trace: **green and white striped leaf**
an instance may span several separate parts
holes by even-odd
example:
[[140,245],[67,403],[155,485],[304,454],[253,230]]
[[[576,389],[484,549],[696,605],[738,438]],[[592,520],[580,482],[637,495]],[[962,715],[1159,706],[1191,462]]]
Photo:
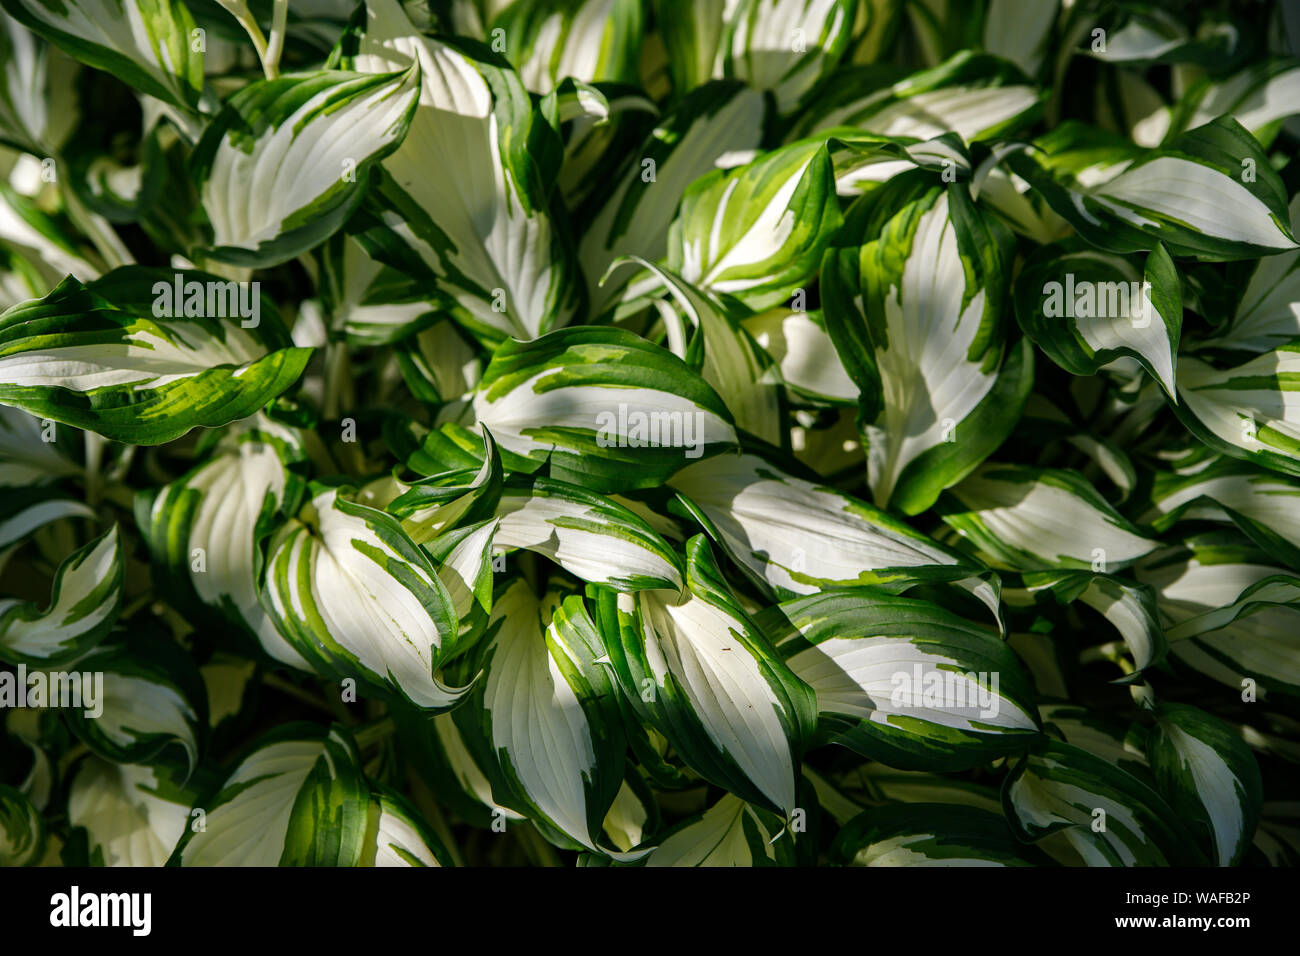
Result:
[[0,182],[0,258],[9,271],[0,288],[0,302],[8,308],[52,291],[66,275],[71,274],[86,282],[98,278],[103,270],[98,256],[90,256],[65,220],[51,216],[31,198],[20,194],[4,182]]
[[450,531],[424,546],[435,566],[439,577],[446,589],[458,622],[455,641],[447,641],[441,648],[442,659],[449,660],[466,650],[479,639],[488,624],[494,598],[493,570],[494,540],[500,522],[496,519],[483,521]]
[[1300,341],[1293,341],[1228,368],[1219,368],[1200,358],[1185,355],[1179,363],[1177,387],[1180,404],[1174,408],[1185,427],[1214,450],[1289,475],[1300,476],[1300,375]]
[[477,719],[482,735],[489,741],[507,792],[500,795],[503,802],[554,832],[559,842],[623,858],[623,854],[601,847],[598,840],[607,813],[622,783],[625,742],[612,675],[596,660],[605,654],[602,643],[579,595],[570,596],[560,604],[558,594],[539,601],[525,581],[516,578],[494,605],[489,633],[477,663],[487,673],[471,704],[464,711],[467,720]]
[[262,553],[259,545],[296,506],[302,491],[301,480],[285,466],[303,458],[297,433],[260,415],[234,428],[218,442],[216,452],[208,461],[154,493],[140,496],[137,523],[162,574],[191,586],[200,601],[219,609],[228,619],[252,632],[265,652],[280,663],[308,671],[311,666],[284,640],[259,600]]
[[852,39],[856,0],[740,0],[726,5],[726,26],[720,39],[718,58],[724,76],[738,78],[753,88],[772,92],[779,115],[789,116],[802,107],[846,54]]
[[1293,578],[1283,569],[1272,565],[1268,555],[1231,532],[1214,532],[1191,539],[1185,547],[1168,550],[1142,563],[1136,570],[1139,578],[1155,590],[1160,611],[1166,618],[1172,658],[1241,694],[1247,689],[1260,700],[1267,700],[1273,693],[1300,697],[1300,609],[1264,598],[1278,598],[1273,586]]
[[670,486],[686,499],[730,557],[764,587],[783,599],[826,589],[867,584],[898,592],[923,583],[970,581],[969,588],[997,615],[999,601],[996,580],[978,580],[985,569],[931,540],[885,512],[833,488],[801,480],[752,455],[725,455],[692,465],[670,478]]
[[1003,300],[1002,229],[976,211],[963,184],[932,190],[905,204],[883,227],[880,237],[858,248],[830,249],[822,266],[822,295],[827,328],[849,373],[862,390],[861,419],[868,445],[868,479],[877,505],[915,514],[931,506],[942,490],[961,479],[998,446],[1012,428],[1032,382],[1031,352],[1025,342],[1003,353],[999,325]]
[[941,64],[882,87],[879,72],[869,68],[843,74],[812,106],[795,128],[793,137],[803,137],[836,127],[854,127],[864,132],[925,140],[955,131],[966,143],[1001,136],[1033,121],[1041,109],[1042,95],[1014,65],[990,55],[963,51]]
[[693,459],[733,447],[736,437],[729,412],[713,388],[676,356],[636,335],[616,328],[582,327],[558,330],[532,342],[505,342],[497,349],[475,395],[473,405],[477,421],[492,432],[501,449],[503,463],[511,470],[533,471],[548,460],[551,476],[605,492],[655,486]]
[[1147,729],[1139,724],[1129,724],[1106,713],[1067,703],[1047,703],[1039,706],[1039,713],[1046,732],[1088,752],[1143,780],[1150,775],[1145,752]]
[[502,491],[503,475],[499,452],[490,431],[483,429],[483,458],[480,467],[452,470],[400,485],[401,494],[386,505],[384,509],[400,518],[404,530],[416,544],[426,545],[458,526],[480,522],[494,514]]
[[914,137],[896,137],[858,131],[852,127],[838,127],[819,133],[819,138],[825,137],[833,164],[837,195],[844,197],[853,197],[877,188],[897,174],[916,168],[928,169],[946,175],[949,181],[968,181],[973,174],[970,158],[960,137],[950,132],[928,140],[919,140]]
[[784,603],[763,619],[780,623],[768,628],[792,672],[816,692],[821,729],[830,740],[899,769],[941,771],[963,770],[1024,749],[1039,737],[1032,687],[1014,652],[996,633],[974,625],[928,602],[902,598],[869,588],[854,588],[823,593]]
[[91,756],[81,764],[72,782],[68,800],[68,823],[86,829],[91,862],[105,866],[159,867],[165,864],[190,823],[190,810],[195,800],[195,794],[176,785],[167,768],[113,763]]
[[983,26],[983,49],[1013,62],[1028,74],[1037,75],[1050,50],[1053,28],[1060,13],[1060,0],[989,0]]
[[398,148],[407,132],[419,96],[419,67],[413,66],[404,72],[378,76],[327,70],[253,82],[230,98],[221,113],[208,125],[191,161],[212,231],[212,245],[203,255],[249,268],[265,268],[282,263],[318,245],[340,227],[361,200],[371,166]]
[[42,529],[66,519],[96,519],[95,510],[59,490],[38,486],[23,488],[7,488],[0,500],[0,571],[23,544]]
[[474,331],[495,339],[514,336],[528,339],[567,323],[580,305],[580,291],[566,235],[549,215],[547,189],[555,174],[551,160],[560,153],[560,143],[542,141],[556,134],[533,107],[518,76],[478,47],[473,49],[420,34],[396,0],[367,0],[368,16],[349,65],[358,72],[387,74],[420,66],[420,97],[403,144],[384,160],[371,222],[358,237],[376,259],[414,275],[431,278],[456,318]]
[[1008,152],[1003,162],[1026,181],[1091,244],[1119,254],[1151,250],[1160,242],[1172,256],[1231,261],[1297,249],[1287,210],[1287,193],[1256,139],[1228,116],[1187,132],[1162,149],[1144,150],[1108,142],[1067,124],[1023,150]]
[[609,498],[566,483],[543,478],[511,482],[502,495],[497,514],[498,524],[494,545],[503,549],[523,548],[541,554],[580,579],[619,590],[666,589],[679,590],[683,586],[679,559],[671,546],[631,510]]
[[315,486],[309,503],[275,535],[270,544],[264,581],[264,604],[287,641],[321,672],[340,680],[350,677],[373,691],[431,710],[450,708],[469,688],[450,688],[436,677],[443,646],[456,638],[457,620],[451,598],[431,562],[391,515],[345,499],[337,489]]
[[103,645],[77,661],[75,667],[82,677],[84,702],[88,691],[85,685],[89,675],[102,674],[102,693],[97,676],[94,681],[99,699],[90,706],[65,711],[66,719],[74,731],[95,754],[117,763],[148,763],[158,758],[169,745],[178,745],[184,750],[191,771],[197,764],[208,730],[206,689],[197,667],[186,651],[166,637],[148,634],[130,637],[125,644]]
[[[1237,304],[1232,320],[1223,331],[1197,345],[1202,347],[1254,352],[1264,352],[1300,338],[1300,273],[1300,250],[1262,258],[1255,267],[1248,283]],[[1291,199],[1288,211],[1293,233],[1300,227],[1300,193]]]
[[[639,151],[632,152],[632,162],[618,173],[607,201],[596,211],[579,244],[579,256],[588,281],[592,313],[598,316],[613,305],[629,276],[597,285],[617,259],[630,255],[658,262],[668,253],[670,231],[681,198],[696,180],[718,167],[747,161],[759,145],[766,109],[762,93],[735,82],[718,81],[695,89],[657,125]],[[630,299],[645,292],[635,282],[625,295]]]
[[0,866],[8,867],[29,866],[39,863],[43,855],[46,842],[45,826],[39,812],[28,797],[12,787],[0,785]]
[[1101,47],[1088,52],[1095,58],[1110,63],[1195,63],[1207,66],[1213,66],[1232,56],[1238,44],[1239,31],[1236,26],[1213,17],[1206,17],[1193,36],[1186,23],[1170,12],[1156,6],[1134,5],[1131,9],[1122,9],[1119,23],[1113,26]]
[[[433,322],[432,306],[427,292],[407,276],[372,258],[354,237],[340,231],[318,247],[319,273],[317,282],[322,306],[332,330],[342,333],[349,343],[374,345],[394,343]],[[425,347],[414,352],[422,361],[421,371],[428,373],[427,365],[433,365],[439,372],[455,370],[455,356],[440,356],[435,346],[432,355]],[[456,343],[458,333],[436,336],[437,345]],[[439,324],[443,330],[454,330],[454,323],[447,319]],[[457,397],[468,389],[447,392],[446,399]],[[463,343],[457,343],[461,353],[468,347]],[[467,364],[470,356],[465,356],[461,361]]]
[[453,809],[461,818],[478,826],[489,826],[495,817],[507,822],[527,819],[522,814],[496,803],[493,796],[493,786],[483,766],[496,773],[491,754],[479,746],[481,734],[473,734],[475,746],[472,750],[457,726],[454,711],[429,718],[421,717],[413,724],[399,723],[399,731],[403,732],[402,740],[417,767],[438,795],[440,803]]
[[639,716],[661,733],[693,771],[742,798],[781,813],[787,820],[794,809],[797,768],[803,746],[815,723],[814,695],[775,654],[765,638],[732,597],[715,564],[704,537],[697,534],[687,545],[687,590],[683,593],[649,590],[631,594],[599,593],[599,620],[607,652],[625,696]]
[[492,22],[488,35],[497,36],[493,31],[501,29],[505,47],[504,54],[516,68],[525,87],[532,93],[548,94],[566,77],[589,83],[600,81],[635,82],[638,76],[638,59],[645,28],[642,4],[636,0],[544,0],[539,3],[509,4]]
[[[265,301],[256,325],[246,327],[232,301],[243,301],[238,286],[201,273],[123,267],[86,286],[70,276],[43,299],[14,307],[0,316],[0,403],[19,407],[35,415],[94,431],[115,441],[151,445],[173,440],[197,426],[216,427],[251,415],[297,381],[312,350],[294,347],[287,331]],[[183,283],[185,302],[173,302],[176,284]],[[223,318],[207,314],[215,298]]]
[[859,393],[858,387],[848,375],[825,328],[820,312],[807,312],[779,307],[742,320],[741,324],[754,340],[772,359],[783,383],[803,398],[822,403],[841,404],[856,404]]
[[[677,309],[660,300],[655,302],[665,327],[669,349],[698,370],[704,381],[714,388],[723,400],[737,427],[774,445],[781,442],[780,396],[772,372],[770,358],[758,347],[737,320],[738,310],[706,290],[692,285],[667,269],[630,257],[614,266],[635,260],[661,280],[673,299]],[[697,331],[693,338],[689,335],[678,309]]]
[[[82,467],[64,452],[73,437],[65,429],[57,429],[52,421],[39,419],[15,408],[0,405],[0,488],[24,489],[47,484],[62,478],[78,475]],[[5,539],[0,533],[0,543]]]
[[1147,256],[1144,266],[1115,255],[1088,249],[1072,250],[1048,246],[1036,251],[1022,268],[1015,285],[1015,310],[1021,329],[1059,365],[1074,375],[1093,375],[1124,357],[1137,360],[1176,403],[1175,372],[1182,319],[1181,285],[1173,261],[1160,245]]
[[1163,799],[1140,780],[1104,760],[1069,744],[1050,741],[1015,765],[1003,786],[1003,801],[1007,818],[1019,838],[1034,843],[1058,831],[1087,866],[1136,866],[1205,865],[1205,860],[1187,835],[1177,815]]
[[849,866],[882,867],[942,866],[981,867],[1030,866],[1040,862],[1032,852],[1016,840],[1003,816],[973,807],[921,803],[875,807],[850,820],[838,834],[830,852],[832,861]]
[[355,743],[337,725],[329,730],[301,723],[280,726],[260,739],[227,778],[219,791],[199,804],[205,815],[204,830],[188,829],[169,860],[169,866],[356,866],[361,858],[369,820],[370,788],[362,773]]
[[370,800],[368,826],[358,865],[376,867],[441,867],[454,865],[445,847],[404,798],[387,788],[376,788]]
[[676,96],[683,96],[715,77],[715,62],[718,58],[719,44],[726,26],[725,12],[728,5],[725,0],[653,0],[655,27],[665,47],[667,66]]
[[[1037,571],[1024,574],[1023,581],[1030,591],[1050,590],[1060,602],[1067,604],[1077,600],[1093,609],[1115,627],[1130,652],[1134,669],[1114,683],[1132,683],[1139,680],[1146,669],[1164,660],[1168,646],[1154,593],[1150,588],[1109,574],[1080,571]],[[1105,559],[1094,559],[1094,567],[1104,567]]]
[[[399,346],[398,361],[404,380],[412,394],[424,401],[439,404],[461,398],[478,385],[485,362],[454,321],[443,319],[422,330]],[[349,337],[358,338],[361,330],[392,330],[392,325],[372,321],[371,317],[378,311],[407,309],[407,305],[381,306],[377,305],[353,310],[347,326]],[[404,324],[410,321],[409,312],[400,319]]]
[[60,149],[76,124],[80,112],[71,75],[76,71],[76,64],[47,46],[17,20],[6,17],[0,25],[0,61],[5,65],[0,71],[0,142],[40,157],[49,156]]
[[1258,822],[1264,789],[1256,759],[1235,728],[1192,705],[1161,703],[1156,708],[1157,721],[1147,744],[1148,757],[1159,785],[1179,816],[1209,830],[1210,858],[1219,866],[1235,866],[1249,846]]
[[793,861],[789,838],[777,840],[782,835],[778,820],[731,794],[727,794],[702,814],[668,833],[646,860],[647,867],[742,867],[792,865]]
[[1250,65],[1244,69],[1221,80],[1207,77],[1194,84],[1178,103],[1172,121],[1173,129],[1186,129],[1200,126],[1226,114],[1231,116],[1242,126],[1264,142],[1268,142],[1267,131],[1280,120],[1300,112],[1300,66],[1295,59],[1273,59]]
[[824,248],[841,223],[830,156],[824,141],[819,138],[779,148],[742,167],[711,172],[697,179],[686,192],[668,235],[667,265],[687,282],[716,293],[731,295],[754,310],[776,306],[813,279],[818,269]]
[[195,23],[187,7],[179,0],[68,0],[54,5],[40,0],[4,0],[0,5],[9,15],[83,63],[105,71],[146,94],[186,110],[197,110],[203,89],[203,64],[202,45],[195,42]]
[[1189,475],[1157,474],[1151,491],[1151,508],[1141,519],[1162,532],[1183,521],[1230,521],[1274,558],[1300,570],[1300,481],[1261,470],[1243,462],[1221,459]]
[[[109,631],[115,622],[123,597],[123,558],[118,528],[114,526],[67,557],[55,571],[48,606],[13,598],[0,598],[0,660],[43,667],[52,667],[76,659],[99,642]],[[26,522],[33,508],[17,519]]]
[[987,463],[946,493],[937,506],[945,523],[977,546],[996,566],[1025,571],[1074,568],[1105,572],[1124,568],[1159,546],[1119,514],[1078,472]]

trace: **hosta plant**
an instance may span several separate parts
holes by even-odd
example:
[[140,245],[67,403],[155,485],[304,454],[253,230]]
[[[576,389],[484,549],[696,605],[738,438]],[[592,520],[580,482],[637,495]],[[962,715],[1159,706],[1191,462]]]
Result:
[[1088,866],[1293,864],[1300,852],[1300,250],[1300,46],[1282,3],[1102,0],[303,0],[0,0],[0,863],[11,865],[933,865]]

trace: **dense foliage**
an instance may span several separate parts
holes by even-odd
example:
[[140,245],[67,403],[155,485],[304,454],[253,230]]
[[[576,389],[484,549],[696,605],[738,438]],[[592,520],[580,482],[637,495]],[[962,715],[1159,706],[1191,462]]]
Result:
[[1186,865],[1293,864],[1300,851],[1300,326],[1299,26],[1275,3],[1096,0],[387,0],[0,0],[0,718],[0,864],[262,865]]

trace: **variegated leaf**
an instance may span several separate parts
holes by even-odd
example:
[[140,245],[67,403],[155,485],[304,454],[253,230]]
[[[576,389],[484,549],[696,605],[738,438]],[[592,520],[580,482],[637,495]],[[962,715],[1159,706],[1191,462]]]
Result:
[[420,66],[419,102],[402,145],[382,162],[383,172],[370,223],[359,236],[375,258],[416,275],[431,277],[457,319],[486,336],[531,338],[568,322],[579,306],[580,295],[571,254],[561,229],[548,213],[547,182],[553,173],[545,159],[559,148],[544,149],[537,137],[553,133],[533,107],[518,76],[477,50],[420,34],[396,0],[367,0],[367,16],[361,36],[352,38],[351,68],[362,72],[387,74]]
[[142,92],[182,109],[193,110],[199,106],[203,87],[203,44],[196,42],[194,21],[187,7],[179,0],[68,0],[54,5],[38,0],[3,0],[2,6],[9,15],[82,62],[112,74]]
[[682,583],[679,560],[672,548],[634,512],[612,500],[579,487],[549,479],[540,478],[511,483],[500,498],[495,546],[505,549],[522,548],[542,554],[582,580],[630,592],[648,588],[681,589]]
[[163,866],[188,827],[195,794],[177,785],[168,767],[113,763],[91,756],[82,763],[73,779],[68,799],[68,820],[72,826],[84,828],[88,836],[90,860],[104,866]]
[[668,235],[668,266],[689,283],[714,292],[730,295],[757,310],[777,305],[812,280],[817,271],[825,245],[841,223],[829,153],[823,140],[814,139],[780,148],[742,167],[712,172],[697,179],[687,191]]
[[792,671],[816,692],[821,728],[830,739],[888,765],[903,769],[945,771],[966,769],[1007,754],[1023,751],[1039,737],[1030,684],[1014,652],[993,632],[974,625],[928,602],[902,598],[869,588],[849,588],[798,599],[779,605],[771,614],[776,645]]
[[1209,856],[1218,866],[1234,866],[1248,847],[1257,824],[1262,800],[1262,782],[1257,762],[1235,728],[1194,706],[1161,702],[1156,709],[1157,721],[1146,748],[1157,781],[1177,814],[1208,830]]
[[[1008,152],[1004,163],[1033,186],[1089,243],[1120,254],[1152,250],[1159,242],[1175,257],[1229,260],[1272,254],[1298,248],[1290,227],[1285,189],[1256,140],[1229,116],[1187,132],[1165,147],[1149,150],[1104,141],[1078,128],[1064,125],[1025,150]],[[1248,177],[1241,174],[1247,165],[1253,171]]]
[[[1000,331],[1003,289],[1002,230],[975,210],[962,184],[931,190],[905,203],[884,225],[880,236],[859,248],[830,249],[822,266],[822,291],[827,328],[850,375],[861,389],[861,419],[868,445],[868,479],[877,505],[915,514],[931,506],[944,488],[958,481],[996,448],[1011,429],[1032,383],[1032,364],[1026,342],[1004,351]],[[900,179],[899,198],[907,201],[912,194]]]
[[[659,123],[628,166],[620,171],[609,197],[594,215],[579,243],[579,255],[589,283],[592,310],[597,316],[613,305],[629,276],[597,285],[617,259],[628,254],[656,262],[667,254],[669,232],[679,203],[690,185],[720,164],[736,165],[735,157],[747,162],[759,144],[766,109],[762,94],[738,83],[720,81],[696,89]],[[643,293],[635,284],[627,292],[628,298]]]
[[562,79],[571,78],[590,83],[598,81],[634,82],[637,78],[637,61],[645,29],[643,5],[637,0],[545,0],[541,3],[510,4],[492,21],[491,30],[502,30],[505,43],[505,55],[518,69],[521,81],[529,91],[541,94],[550,93]]
[[440,867],[453,865],[447,850],[405,799],[391,790],[376,788],[371,798],[369,809],[369,821],[358,865],[378,867]]
[[1204,865],[1205,860],[1189,839],[1178,816],[1160,796],[1136,778],[1104,760],[1066,743],[1050,742],[1021,760],[1013,769],[1003,788],[1003,801],[1007,817],[1020,840],[1036,842],[1058,831],[1085,866],[1137,866]]
[[879,73],[850,74],[828,88],[796,126],[794,135],[800,136],[848,125],[869,133],[929,139],[953,131],[968,143],[1001,135],[1032,121],[1040,110],[1042,95],[1014,65],[987,54],[960,52],[939,66],[913,74],[883,88],[870,80],[879,78]]
[[754,455],[725,455],[692,465],[670,478],[671,487],[682,495],[731,558],[780,598],[815,593],[824,589],[865,584],[899,592],[922,583],[969,581],[969,589],[997,614],[998,594],[996,578],[980,579],[985,569],[921,534],[887,513],[830,487],[798,479]]
[[1015,310],[1022,330],[1060,366],[1075,375],[1092,375],[1124,356],[1138,361],[1176,402],[1175,371],[1182,321],[1182,292],[1174,262],[1160,245],[1148,256],[1141,270],[1135,261],[1090,249],[1067,250],[1048,246],[1037,251],[1023,267],[1015,284]]
[[400,74],[370,75],[331,71],[283,76],[250,84],[228,100],[222,112],[208,125],[191,161],[212,230],[212,245],[206,256],[254,269],[278,265],[319,244],[339,228],[363,197],[371,166],[398,148],[407,132],[418,99],[420,75],[415,65]]
[[782,834],[778,822],[763,811],[728,793],[703,813],[665,835],[660,844],[646,859],[647,867],[742,867],[788,865],[792,863],[789,839],[777,840]]
[[852,38],[856,0],[739,0],[725,6],[726,25],[720,38],[718,59],[724,76],[740,79],[753,88],[772,92],[779,115],[788,116],[798,111],[826,79],[847,51]]
[[11,787],[0,785],[0,864],[6,867],[29,866],[39,863],[42,857],[46,841],[46,831],[41,815],[26,795]]
[[354,866],[360,862],[369,822],[370,789],[362,773],[355,744],[342,728],[335,726],[328,731],[306,724],[286,724],[262,736],[228,776],[218,792],[197,806],[204,811],[204,828],[187,828],[168,865],[191,866],[275,866],[279,865]]
[[656,485],[691,460],[732,447],[736,439],[729,412],[713,388],[676,356],[631,333],[615,328],[585,327],[559,330],[532,342],[506,342],[497,349],[473,399],[477,421],[494,434],[507,468],[531,472],[548,460],[552,476],[605,492]]
[[264,604],[287,641],[312,665],[336,679],[354,678],[361,685],[424,709],[445,709],[455,704],[468,688],[450,688],[436,676],[444,644],[454,639],[458,624],[451,598],[430,561],[391,515],[348,500],[336,488],[313,487],[311,500],[296,519],[291,519],[270,541],[264,581]]
[[298,434],[262,415],[234,426],[217,444],[216,453],[206,462],[154,494],[142,495],[138,505],[138,523],[161,573],[190,585],[200,600],[219,609],[230,620],[252,632],[266,653],[280,663],[306,670],[311,669],[302,656],[285,641],[260,602],[261,542],[272,533],[276,525],[295,510],[302,491],[302,482],[287,466],[304,458]]
[[138,444],[157,444],[175,439],[197,426],[216,427],[252,414],[292,385],[306,365],[312,350],[294,347],[287,331],[258,293],[201,273],[124,267],[86,286],[70,276],[44,299],[16,306],[0,316],[0,403],[16,406],[39,416],[94,431],[111,439]]
[[559,842],[622,858],[623,854],[603,848],[598,840],[605,817],[622,782],[625,742],[612,676],[597,660],[605,650],[580,596],[569,596],[561,605],[557,594],[540,601],[523,579],[515,579],[494,605],[491,624],[477,664],[488,673],[464,713],[466,720],[477,720],[482,736],[489,740],[505,788],[499,799],[549,830]]
[[1041,862],[1035,853],[1016,840],[1003,817],[977,808],[938,804],[917,803],[873,808],[852,819],[839,833],[831,850],[831,860],[848,866],[887,867],[968,866],[977,867],[1031,866]]
[[[206,690],[197,667],[185,651],[167,638],[148,633],[130,636],[125,643],[105,645],[78,659],[65,679],[81,676],[83,705],[66,710],[67,720],[79,737],[95,754],[117,763],[148,763],[158,758],[168,746],[177,745],[184,750],[190,770],[196,766],[207,735],[208,725]],[[91,701],[89,686],[93,683],[95,700]]]
[[[123,557],[118,529],[116,525],[67,557],[55,571],[48,605],[44,607],[14,598],[0,598],[0,660],[42,667],[52,667],[74,660],[96,645],[109,631],[115,622],[123,597]],[[17,520],[29,520],[26,514]]]
[[1158,544],[1125,519],[1077,472],[988,463],[946,493],[937,506],[944,521],[1001,566],[1024,571],[1058,568],[1090,569],[1102,572],[1126,567],[1155,549]]
[[599,593],[599,621],[607,652],[623,692],[638,714],[663,734],[692,769],[742,798],[780,812],[787,819],[795,807],[796,770],[802,747],[815,722],[814,693],[787,668],[729,592],[701,535],[688,542],[687,590],[683,593],[650,590],[620,595],[606,590]]

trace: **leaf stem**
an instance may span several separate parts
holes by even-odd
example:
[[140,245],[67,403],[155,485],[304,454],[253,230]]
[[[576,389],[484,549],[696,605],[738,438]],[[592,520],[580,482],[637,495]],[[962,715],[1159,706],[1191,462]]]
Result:
[[279,63],[284,47],[288,7],[288,0],[275,0],[272,16],[271,31],[263,61],[263,68],[267,79],[275,79],[279,74]]

